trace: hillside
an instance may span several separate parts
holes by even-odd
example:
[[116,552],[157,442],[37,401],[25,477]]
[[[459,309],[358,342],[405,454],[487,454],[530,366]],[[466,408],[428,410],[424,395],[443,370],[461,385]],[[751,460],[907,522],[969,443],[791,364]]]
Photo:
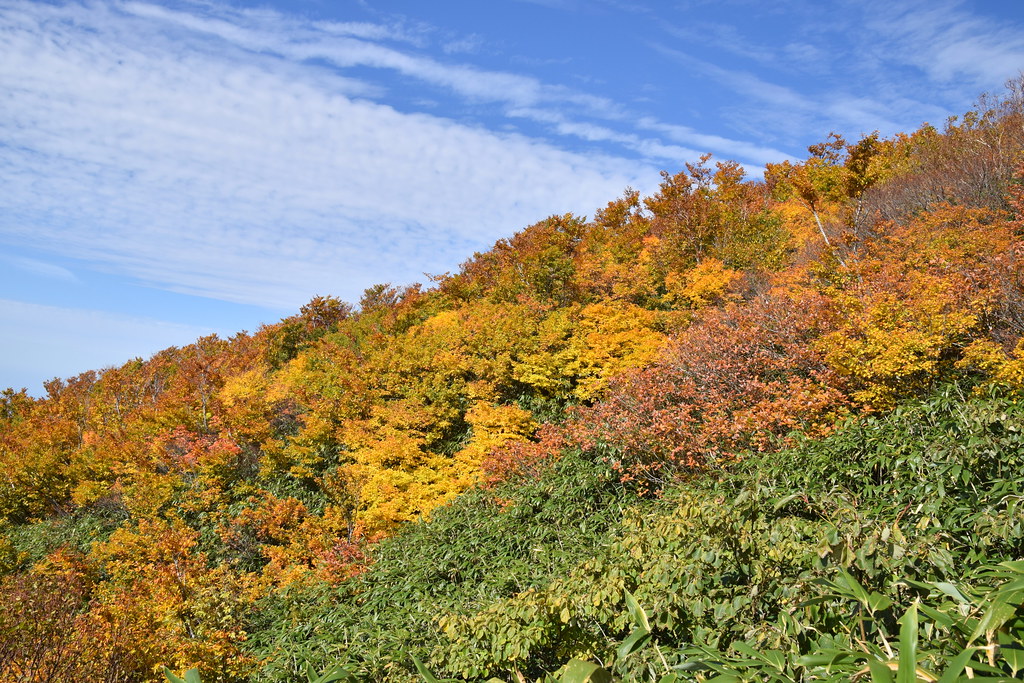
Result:
[[112,368],[48,382],[43,400],[9,388],[0,401],[0,681],[160,681],[164,670],[199,669],[204,681],[293,680],[307,667],[351,680],[489,679],[630,680],[1011,680],[1024,669],[1024,266],[1024,99],[1014,86],[960,118],[889,139],[827,137],[803,162],[768,165],[763,182],[746,179],[739,164],[706,159],[664,179],[650,198],[629,190],[589,218],[564,214],[529,227],[425,286],[372,286],[357,305],[320,295],[287,320],[227,339],[208,337]]

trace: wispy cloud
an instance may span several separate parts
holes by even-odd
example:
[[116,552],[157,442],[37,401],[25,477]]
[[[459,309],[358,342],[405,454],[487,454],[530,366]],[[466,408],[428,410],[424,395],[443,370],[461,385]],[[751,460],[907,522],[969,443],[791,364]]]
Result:
[[78,257],[174,291],[268,306],[295,307],[315,292],[334,292],[353,299],[366,284],[383,279],[422,280],[422,271],[450,269],[469,253],[554,211],[589,211],[629,185],[643,186],[656,177],[656,168],[619,158],[569,152],[545,142],[395,109],[366,99],[375,87],[304,60],[314,57],[347,64],[380,65],[451,87],[461,94],[535,103],[549,92],[531,80],[451,67],[370,44],[345,43],[348,35],[377,35],[370,26],[332,25],[336,48],[306,40],[313,27],[271,36],[260,29],[263,17],[244,25],[137,4],[52,5],[1,2],[0,85],[8,94],[0,127],[3,145],[0,235],[11,244],[31,244]]
[[713,135],[701,134],[688,127],[663,123],[654,117],[644,116],[633,122],[636,130],[656,133],[657,137],[622,131],[591,122],[571,120],[556,111],[524,108],[508,110],[509,116],[521,116],[550,124],[559,135],[573,136],[591,142],[611,142],[637,153],[654,163],[668,162],[672,168],[681,167],[684,163],[697,160],[703,153],[713,153],[722,158],[744,159],[756,166],[762,166],[768,162],[777,162],[791,156],[783,151],[746,142]]
[[[809,130],[822,138],[830,131],[844,132],[852,137],[878,130],[887,135],[918,125],[922,120],[907,121],[911,112],[941,113],[942,108],[915,101],[899,88],[888,88],[877,85],[871,88],[856,88],[853,79],[847,84],[831,79],[821,81],[811,88],[797,89],[765,75],[743,68],[728,68],[693,56],[685,51],[654,42],[653,48],[733,93],[734,104],[727,114],[736,128],[747,131],[752,139],[775,140],[785,146],[795,140],[805,139]],[[739,141],[722,140],[682,127],[641,119],[640,124],[654,130],[671,131],[675,139],[702,148],[713,147],[723,149],[738,158],[765,163],[787,155],[775,147]],[[799,158],[804,150],[795,150]],[[854,95],[854,91],[871,94]]]
[[[963,111],[982,90],[999,89],[1005,80],[1016,76],[1024,65],[1024,31],[1019,23],[992,20],[984,15],[984,7],[957,0],[845,0],[828,7],[812,2],[792,2],[782,6],[739,2],[733,13],[745,15],[734,23],[698,19],[688,23],[666,20],[661,24],[666,37],[651,37],[650,46],[681,65],[690,73],[702,75],[707,88],[730,93],[735,103],[718,111],[740,135],[774,148],[805,139],[810,130],[821,136],[834,129],[851,137],[877,129],[888,135]],[[699,1],[690,5],[689,12],[699,18]],[[772,25],[771,42],[765,41],[765,25]],[[694,139],[687,144],[703,146]]]
[[14,256],[0,256],[0,261],[24,273],[62,282],[73,283],[79,282],[79,278],[71,271],[57,264],[26,257]]
[[444,43],[442,49],[445,54],[471,54],[480,51],[484,45],[484,39],[480,36],[476,34],[459,38]]
[[[409,39],[402,30],[363,24],[303,24],[282,15],[263,13],[240,13],[217,9],[221,16],[203,16],[132,1],[124,6],[125,11],[166,24],[179,26],[190,31],[214,36],[250,51],[266,51],[296,61],[320,59],[342,68],[361,66],[390,70],[450,90],[461,96],[487,102],[498,102],[518,107],[535,106],[542,103],[566,103],[583,107],[602,115],[613,115],[618,108],[611,100],[581,92],[559,85],[548,85],[533,77],[507,72],[486,70],[467,65],[446,63],[429,56],[399,50],[376,41],[382,38]],[[459,40],[446,42],[446,46],[466,47],[472,44],[473,36],[467,36]],[[258,19],[251,24],[241,27],[223,16],[230,16],[234,21]]]
[[708,151],[715,151],[722,157],[732,159],[743,159],[762,165],[771,162],[777,162],[790,156],[785,151],[748,142],[701,133],[689,127],[663,123],[651,117],[644,117],[637,122],[640,128],[659,132],[676,142],[696,147]]
[[1024,33],[1019,25],[1002,24],[968,10],[963,2],[957,0],[915,1],[901,3],[873,2],[868,9],[868,28],[886,39],[885,47],[891,50],[890,58],[920,68],[933,83],[945,85],[964,80],[981,90],[991,83],[1014,77],[1024,66]]
[[662,27],[670,35],[689,43],[715,47],[722,50],[760,63],[765,66],[769,66],[778,58],[773,49],[757,44],[742,34],[735,25],[713,22],[700,21],[687,25],[679,25],[664,21]]
[[548,8],[562,10],[578,9],[580,5],[579,0],[515,0],[518,2],[543,6]]

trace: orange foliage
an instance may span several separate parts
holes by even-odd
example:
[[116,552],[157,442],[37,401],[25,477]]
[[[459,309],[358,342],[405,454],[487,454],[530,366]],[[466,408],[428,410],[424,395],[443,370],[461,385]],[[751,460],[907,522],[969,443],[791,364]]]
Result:
[[[435,289],[379,285],[366,290],[358,310],[336,298],[318,295],[293,316],[227,340],[211,336],[100,372],[48,382],[45,400],[8,390],[0,394],[0,569],[3,591],[25,599],[0,608],[0,664],[4,676],[42,679],[62,671],[105,670],[108,680],[156,680],[158,665],[231,673],[245,671],[240,614],[253,598],[292,584],[343,581],[367,566],[367,544],[435,510],[471,486],[535,477],[568,447],[589,448],[644,493],[754,450],[775,448],[795,432],[823,435],[848,411],[884,409],[964,374],[1011,389],[1024,389],[1024,186],[1010,183],[1015,154],[1023,145],[1020,107],[998,102],[946,127],[883,140],[874,133],[851,145],[837,135],[812,148],[808,160],[768,166],[765,183],[747,181],[738,163],[701,160],[664,179],[652,198],[630,190],[588,220],[570,215],[550,217],[472,257],[457,274],[438,276]],[[74,511],[117,520],[121,527],[84,557],[57,552],[29,571],[4,526],[67,518]],[[11,641],[37,659],[12,654]]]
[[238,646],[244,637],[237,609],[242,596],[240,586],[227,567],[210,567],[204,553],[195,550],[198,533],[178,523],[140,520],[135,527],[121,527],[105,542],[97,546],[93,553],[94,559],[101,562],[110,578],[96,587],[94,605],[84,617],[83,629],[87,635],[92,659],[98,663],[114,656],[129,659],[147,679],[154,678],[163,664],[179,669],[197,667],[210,673],[242,672],[247,663]]
[[824,434],[846,407],[842,380],[826,364],[811,342],[833,325],[826,299],[809,291],[789,292],[778,291],[742,307],[714,311],[679,337],[652,367],[628,373],[614,383],[607,399],[593,407],[578,410],[568,427],[570,440],[582,447],[597,450],[623,470],[625,480],[640,479],[642,488],[659,485],[680,470],[697,470],[712,466],[747,449],[765,449],[794,429],[813,434]]
[[1000,263],[1014,248],[1017,239],[1011,227],[1001,216],[988,210],[942,205],[904,225],[890,227],[881,236],[865,243],[862,257],[852,265],[842,284],[826,287],[842,316],[842,325],[817,343],[830,365],[851,380],[854,399],[868,406],[887,409],[903,398],[918,395],[956,371],[955,365],[965,347],[997,322],[995,314],[1004,295],[1000,285]]

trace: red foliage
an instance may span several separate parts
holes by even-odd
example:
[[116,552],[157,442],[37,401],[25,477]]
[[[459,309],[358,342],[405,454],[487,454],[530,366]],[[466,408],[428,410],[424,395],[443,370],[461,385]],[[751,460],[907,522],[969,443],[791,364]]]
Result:
[[846,402],[839,378],[825,364],[811,342],[831,325],[827,303],[822,297],[803,291],[798,297],[788,293],[772,293],[741,308],[714,311],[674,342],[654,366],[624,375],[614,385],[607,399],[592,407],[578,409],[567,427],[569,443],[605,454],[626,480],[639,479],[642,488],[663,482],[669,472],[707,468],[746,449],[764,450],[793,430],[815,433],[825,431]]
[[208,434],[198,434],[180,425],[157,436],[153,443],[159,453],[165,456],[162,460],[176,470],[189,470],[198,465],[213,462],[231,461],[242,452],[240,447],[229,438]]
[[491,450],[481,463],[484,485],[491,487],[505,481],[537,478],[551,462],[557,458],[565,444],[565,439],[561,429],[548,423],[541,426],[536,435],[536,441],[511,440]]
[[365,543],[357,540],[337,539],[331,548],[324,552],[319,559],[320,563],[320,576],[324,577],[331,583],[335,585],[360,574],[367,570],[370,564],[370,559],[365,550]]
[[79,558],[75,557],[58,571],[51,573],[29,573],[7,576],[0,580],[0,646],[0,680],[51,681],[77,680],[76,676],[81,675],[78,664],[83,654],[83,645],[75,630],[76,621],[88,606],[91,581],[80,565]]

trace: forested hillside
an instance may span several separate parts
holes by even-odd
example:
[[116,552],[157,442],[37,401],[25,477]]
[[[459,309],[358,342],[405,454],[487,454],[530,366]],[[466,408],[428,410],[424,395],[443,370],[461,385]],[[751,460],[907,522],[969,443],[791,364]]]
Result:
[[1024,668],[1024,95],[1019,81],[958,119],[887,139],[873,133],[853,142],[831,134],[802,161],[767,166],[763,181],[746,179],[739,164],[706,158],[670,175],[650,198],[628,189],[592,217],[553,215],[424,285],[371,287],[356,305],[319,295],[289,319],[226,339],[211,336],[115,367],[49,382],[42,400],[9,388],[0,396],[0,681],[156,681],[194,667],[208,681],[363,680],[528,680],[907,681],[1012,680]]

